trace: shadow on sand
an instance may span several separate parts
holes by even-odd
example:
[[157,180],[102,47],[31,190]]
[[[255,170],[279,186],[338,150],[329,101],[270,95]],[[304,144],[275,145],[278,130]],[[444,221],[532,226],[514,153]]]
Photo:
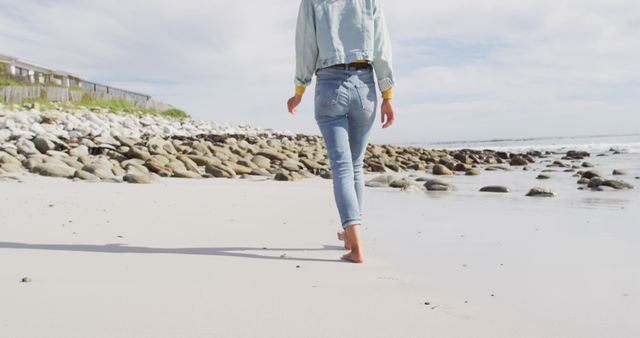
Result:
[[312,251],[343,250],[343,247],[329,245],[325,245],[321,248],[271,248],[263,247],[259,248],[249,247],[212,247],[190,248],[158,248],[135,246],[130,246],[120,243],[100,245],[78,244],[34,244],[10,242],[0,242],[0,249],[52,250],[57,251],[97,252],[106,253],[130,253],[153,254],[172,254],[203,255],[235,257],[274,260],[286,260],[316,262],[346,262],[339,259],[324,259],[316,258],[286,257],[263,255],[245,252],[248,251],[277,251],[285,253],[293,251]]

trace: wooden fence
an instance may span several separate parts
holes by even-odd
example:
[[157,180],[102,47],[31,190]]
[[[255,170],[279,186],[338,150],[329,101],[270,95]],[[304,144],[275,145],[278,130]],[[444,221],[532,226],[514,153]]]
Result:
[[148,96],[142,95],[127,95],[122,92],[90,91],[60,87],[28,86],[9,86],[7,87],[0,87],[0,101],[7,104],[18,103],[31,99],[42,99],[51,102],[78,102],[86,95],[94,99],[103,99],[108,100],[119,99],[123,99],[133,103],[138,109],[152,109],[161,113],[174,107],[164,103],[153,100]]

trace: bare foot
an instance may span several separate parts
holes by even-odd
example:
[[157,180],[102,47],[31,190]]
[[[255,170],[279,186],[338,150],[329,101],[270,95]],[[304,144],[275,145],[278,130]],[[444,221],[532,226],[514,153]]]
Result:
[[352,251],[347,254],[343,255],[341,259],[356,263],[363,263],[364,259],[362,252],[362,244],[360,238],[360,228],[359,224],[355,224],[345,228],[343,235],[345,242],[345,248],[350,247],[347,249]]
[[337,236],[339,240],[344,241],[344,248],[347,250],[351,250],[351,245],[348,240],[344,231],[339,231],[337,234]]
[[353,250],[350,252],[342,256],[341,259],[355,263],[363,263],[363,258],[361,253],[360,250]]

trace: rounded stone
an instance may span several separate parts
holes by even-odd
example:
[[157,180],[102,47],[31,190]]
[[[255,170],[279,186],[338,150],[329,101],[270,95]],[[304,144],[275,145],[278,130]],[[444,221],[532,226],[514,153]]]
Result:
[[510,160],[509,164],[512,166],[523,166],[528,165],[529,162],[523,157],[521,156],[515,156]]
[[509,193],[510,191],[510,189],[509,188],[504,186],[493,185],[491,186],[487,186],[483,187],[478,191],[482,192],[486,192],[503,193]]
[[535,197],[555,197],[556,193],[548,189],[543,188],[539,187],[533,187],[526,195],[526,196]]
[[37,165],[33,168],[33,172],[37,173],[41,175],[55,177],[67,177],[65,178],[73,177],[77,169],[64,165],[57,164],[51,163],[44,163]]
[[250,160],[260,168],[265,169],[269,169],[271,166],[271,161],[268,157],[261,155],[256,155]]
[[141,184],[150,184],[159,182],[159,181],[156,176],[149,174],[134,174],[131,173],[124,175],[123,180],[130,183]]
[[437,164],[433,166],[432,173],[435,175],[453,175],[453,172],[445,166],[441,164]]
[[605,186],[613,188],[617,190],[626,189],[632,189],[635,187],[634,186],[630,184],[620,180],[605,180],[601,185],[601,186]]
[[599,172],[595,170],[588,170],[581,173],[581,176],[586,178],[589,179],[593,178],[594,177],[603,177],[603,175]]
[[446,182],[440,180],[434,179],[430,179],[425,182],[424,187],[429,191],[450,191],[454,190],[454,187],[450,184]]
[[407,187],[411,185],[411,182],[407,180],[403,179],[398,179],[400,180],[395,180],[390,183],[389,186],[395,188],[403,188]]
[[480,175],[480,172],[478,170],[474,169],[468,169],[465,173],[466,176],[476,176]]

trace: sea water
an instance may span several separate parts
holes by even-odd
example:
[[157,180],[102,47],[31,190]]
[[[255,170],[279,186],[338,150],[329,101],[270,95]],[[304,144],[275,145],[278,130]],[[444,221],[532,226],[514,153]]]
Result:
[[636,154],[640,153],[640,133],[636,134],[563,137],[532,138],[510,139],[500,139],[469,141],[427,142],[423,143],[411,143],[397,144],[400,146],[412,146],[436,149],[445,149],[449,150],[458,149],[489,149],[499,151],[526,152],[528,150],[535,150],[561,152],[571,150],[582,150],[597,153],[607,152],[612,149],[629,154]]

